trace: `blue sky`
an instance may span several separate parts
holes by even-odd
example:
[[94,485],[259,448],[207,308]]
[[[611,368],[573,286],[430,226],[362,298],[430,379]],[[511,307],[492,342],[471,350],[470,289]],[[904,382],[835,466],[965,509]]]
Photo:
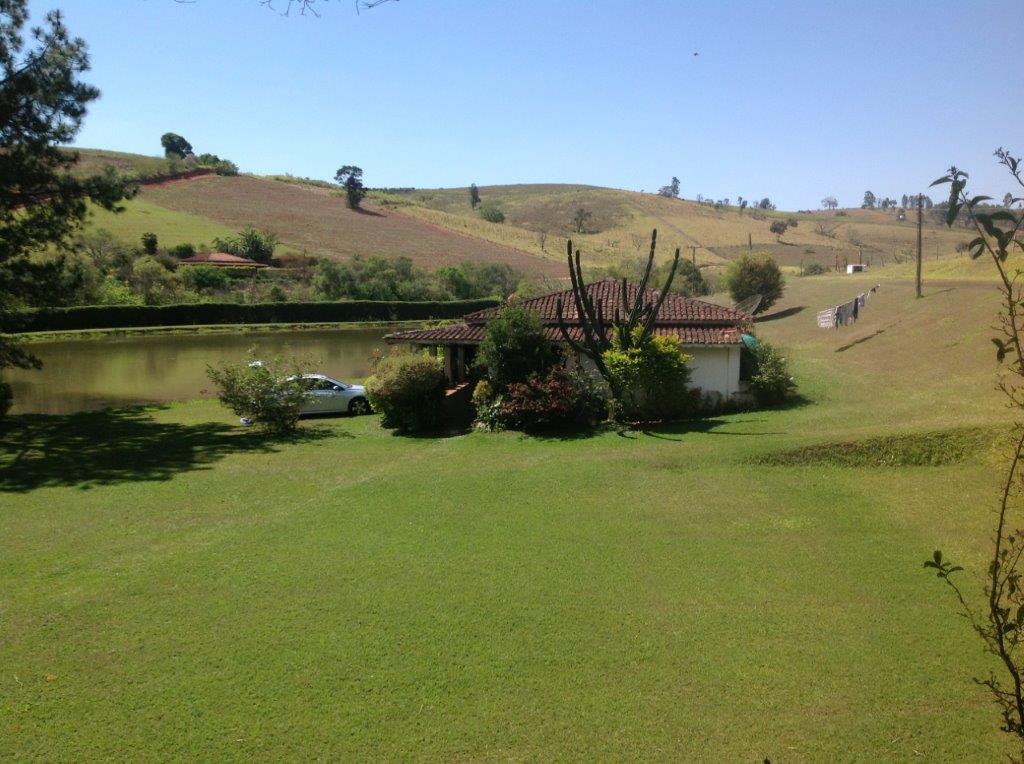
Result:
[[284,18],[251,0],[115,0],[31,0],[34,15],[60,7],[70,28],[90,45],[93,67],[87,78],[104,92],[88,116],[77,145],[157,154],[162,132],[181,132],[196,148],[233,159],[244,171],[330,178],[343,163],[360,165],[368,185],[426,187],[529,182],[573,182],[651,191],[677,175],[684,197],[770,197],[783,209],[816,207],[823,195],[835,195],[843,206],[857,206],[866,188],[883,197],[922,189],[952,162],[973,172],[973,187],[1001,197],[1009,188],[990,155],[1001,144],[1024,153],[1024,68],[1014,33],[1021,23],[1020,2],[701,3],[585,0],[399,0],[356,15],[352,0],[321,1],[321,18]]

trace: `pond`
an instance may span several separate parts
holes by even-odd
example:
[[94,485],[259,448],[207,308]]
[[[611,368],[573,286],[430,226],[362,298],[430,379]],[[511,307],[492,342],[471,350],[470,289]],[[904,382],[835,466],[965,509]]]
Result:
[[246,359],[249,349],[255,347],[258,356],[310,359],[315,370],[344,381],[360,381],[370,373],[373,350],[379,348],[386,351],[383,336],[394,328],[391,327],[159,334],[122,334],[91,338],[33,342],[27,347],[45,363],[41,371],[7,370],[3,378],[12,384],[15,402],[11,413],[69,413],[85,410],[215,397],[206,374],[206,365]]

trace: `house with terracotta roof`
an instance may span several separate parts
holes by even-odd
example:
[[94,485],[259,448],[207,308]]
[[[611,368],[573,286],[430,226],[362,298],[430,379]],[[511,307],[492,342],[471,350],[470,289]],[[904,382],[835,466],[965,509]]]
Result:
[[[730,397],[741,392],[740,365],[743,327],[753,320],[746,313],[677,294],[669,294],[659,310],[654,326],[655,335],[677,337],[684,352],[691,355],[692,384],[705,392]],[[405,344],[443,354],[446,375],[452,385],[468,381],[468,373],[484,335],[485,323],[501,308],[494,308],[466,314],[461,322],[432,328],[405,330],[386,335],[385,340],[390,344]],[[580,364],[589,359],[574,358],[560,331],[557,310],[558,300],[562,301],[565,322],[573,339],[581,340],[582,332],[571,289],[524,300],[520,305],[539,315],[549,340],[560,345],[575,363]],[[602,302],[604,315],[624,314],[626,308],[622,302],[621,282],[613,278],[587,284],[586,289],[593,300]],[[629,303],[635,300],[638,287],[630,282],[626,289]],[[658,297],[658,290],[648,289],[648,299],[654,304]]]
[[186,265],[209,265],[219,267],[233,267],[264,268],[268,267],[266,264],[260,263],[251,259],[227,253],[219,252],[210,252],[197,254],[187,258],[182,259],[180,263]]

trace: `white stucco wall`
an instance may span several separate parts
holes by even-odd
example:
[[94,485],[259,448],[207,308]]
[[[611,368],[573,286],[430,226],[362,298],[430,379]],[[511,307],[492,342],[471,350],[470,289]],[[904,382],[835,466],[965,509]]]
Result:
[[[682,347],[683,352],[694,358],[690,363],[691,371],[691,385],[700,389],[706,393],[717,393],[725,397],[731,396],[740,391],[740,346],[695,346],[687,345]],[[582,362],[583,367],[597,376],[596,368],[590,359],[583,357]],[[570,369],[574,364],[570,361]]]
[[740,359],[740,346],[684,346],[683,351],[693,357],[691,381],[692,385],[701,389],[705,392],[716,392],[724,396],[731,396],[739,391]]

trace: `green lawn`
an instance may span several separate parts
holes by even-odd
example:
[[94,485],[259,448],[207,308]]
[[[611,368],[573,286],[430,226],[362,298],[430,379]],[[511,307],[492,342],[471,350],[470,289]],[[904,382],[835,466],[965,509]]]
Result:
[[814,310],[862,282],[823,278],[795,283],[780,310],[802,309],[761,325],[762,334],[789,343],[808,403],[785,410],[731,415],[686,425],[564,439],[481,433],[445,438],[399,438],[379,429],[376,418],[312,420],[294,442],[269,443],[240,428],[212,401],[129,412],[24,419],[0,441],[0,746],[11,757],[50,759],[435,759],[880,760],[994,760],[1006,751],[992,706],[969,679],[988,665],[948,595],[920,565],[937,545],[976,572],[982,563],[998,472],[986,450],[943,467],[766,466],[761,457],[809,444],[999,422],[985,323],[995,303],[980,286],[932,287],[926,300],[911,301],[909,284],[889,284],[869,304],[859,325],[840,332],[811,330]]
[[169,209],[142,198],[137,198],[121,203],[125,210],[117,215],[92,205],[88,228],[95,230],[103,229],[108,231],[118,238],[132,244],[137,244],[145,232],[157,233],[159,244],[164,247],[171,247],[184,243],[211,246],[214,239],[234,236],[236,230],[201,216]]

